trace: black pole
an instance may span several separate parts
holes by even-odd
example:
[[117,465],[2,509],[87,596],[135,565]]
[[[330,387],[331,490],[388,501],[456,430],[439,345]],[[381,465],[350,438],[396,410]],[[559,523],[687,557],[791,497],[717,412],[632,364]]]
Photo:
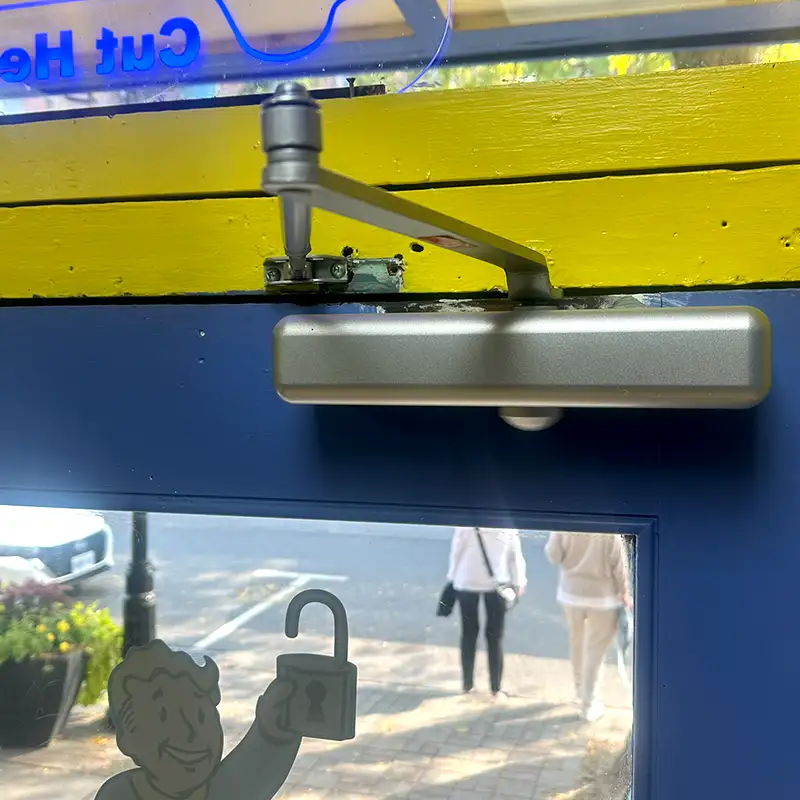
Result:
[[154,589],[154,569],[148,558],[148,521],[146,512],[132,512],[132,556],[126,578],[126,595],[124,603],[123,642],[123,658],[131,647],[143,646],[155,638],[156,600]]
[[[145,645],[155,637],[156,599],[154,589],[154,569],[148,558],[148,521],[146,512],[132,512],[132,555],[126,577],[126,590],[123,611],[123,658],[132,647]],[[109,710],[106,715],[105,721],[110,731],[116,730]]]

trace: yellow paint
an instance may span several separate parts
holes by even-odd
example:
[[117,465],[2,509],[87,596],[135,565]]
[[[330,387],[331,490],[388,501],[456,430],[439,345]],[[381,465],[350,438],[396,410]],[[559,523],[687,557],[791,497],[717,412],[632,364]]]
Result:
[[[554,284],[568,288],[724,284],[791,281],[800,278],[800,167],[786,164],[800,161],[800,106],[795,101],[800,62],[464,91],[328,101],[324,107],[327,166],[371,183],[418,186],[409,197],[538,249],[549,257]],[[141,296],[263,291],[263,260],[282,250],[277,201],[262,197],[211,197],[258,191],[262,161],[257,108],[232,108],[0,126],[0,237],[3,245],[0,297]],[[350,245],[362,256],[406,255],[406,289],[413,292],[478,292],[505,285],[503,271],[429,246],[421,255],[411,252],[408,239],[319,212],[312,232],[315,252],[337,252]],[[497,178],[512,184],[425,190],[427,182],[479,182]],[[708,165],[746,165],[784,163],[771,169],[707,170]],[[587,177],[628,170],[650,170],[656,174],[621,177]],[[75,198],[111,200],[103,203],[57,204]],[[541,180],[513,184],[514,179],[533,177]],[[31,200],[42,205],[15,207]]]
[[[426,92],[325,102],[325,165],[369,183],[401,185],[633,170],[794,161],[800,159],[800,105],[796,101],[800,62],[702,69],[643,76],[625,76],[453,92]],[[174,195],[202,196],[258,190],[263,161],[257,107],[127,115],[0,127],[0,204],[83,198],[135,198]]]
[[[740,172],[722,171],[534,183],[521,185],[416,191],[413,198],[441,210],[487,226],[500,234],[541,249],[551,260],[554,283],[567,287],[597,287],[728,284],[800,279],[800,216],[795,199],[800,195],[800,166]],[[64,296],[156,295],[263,291],[263,258],[280,253],[279,217],[276,200],[261,198],[39,207],[0,210],[0,241],[4,242],[0,289],[3,297]],[[336,252],[348,244],[364,256],[406,255],[406,289],[416,292],[476,292],[503,285],[503,272],[468,258],[429,247],[420,255],[410,251],[409,240],[320,212],[315,219],[315,245],[318,252]]]

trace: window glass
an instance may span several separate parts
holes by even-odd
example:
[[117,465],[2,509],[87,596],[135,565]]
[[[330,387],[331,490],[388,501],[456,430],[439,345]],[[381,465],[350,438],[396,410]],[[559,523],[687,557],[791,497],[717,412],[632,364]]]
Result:
[[[561,0],[454,0],[454,21],[456,29],[482,29],[518,27],[550,21],[559,21],[614,17],[639,14],[675,12],[725,7],[727,0],[569,0],[565,2]],[[447,0],[438,0],[441,7],[447,8]]]
[[[195,516],[155,515],[0,508],[0,577],[4,582],[0,629],[0,795],[11,800],[36,800],[46,797],[154,800],[169,796],[252,800],[253,796],[303,798],[624,798],[629,790],[632,713],[634,537],[625,535]],[[300,614],[297,639],[286,638],[287,607],[309,589],[329,591],[343,604],[349,626],[346,655],[309,662],[297,654],[334,655],[332,613],[315,598]],[[124,643],[144,645],[153,632],[165,643],[132,651],[111,682],[111,715],[117,727],[110,730],[106,681]],[[226,759],[215,726],[222,726]],[[357,683],[357,703],[349,691]]]
[[780,24],[775,22],[774,3],[725,3],[720,0],[635,0],[557,2],[549,0],[341,0],[287,4],[281,0],[180,0],[166,8],[153,0],[0,0],[0,113],[10,115],[74,108],[267,93],[286,78],[300,78],[315,88],[349,90],[348,79],[355,78],[361,88],[395,92],[441,88],[457,88],[586,76],[642,73],[694,66],[797,59],[798,45],[784,41],[797,29],[797,2],[783,3]]

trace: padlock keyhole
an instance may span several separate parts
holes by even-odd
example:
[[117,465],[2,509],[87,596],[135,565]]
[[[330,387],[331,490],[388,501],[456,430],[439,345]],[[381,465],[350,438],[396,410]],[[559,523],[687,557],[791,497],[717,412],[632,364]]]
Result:
[[309,702],[308,721],[315,722],[324,723],[325,719],[323,705],[327,695],[327,688],[320,681],[314,680],[306,685],[305,692]]

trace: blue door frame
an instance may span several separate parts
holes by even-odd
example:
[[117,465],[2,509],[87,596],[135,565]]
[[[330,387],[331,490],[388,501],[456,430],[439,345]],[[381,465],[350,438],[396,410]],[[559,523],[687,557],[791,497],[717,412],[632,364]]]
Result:
[[774,328],[774,386],[762,407],[745,412],[574,411],[548,432],[522,433],[503,424],[493,410],[293,407],[280,402],[271,385],[271,330],[277,319],[295,310],[284,305],[232,304],[18,307],[0,309],[0,502],[198,513],[244,514],[345,520],[548,527],[548,519],[571,520],[575,529],[604,525],[641,533],[644,560],[639,583],[637,778],[640,800],[739,800],[796,798],[799,775],[792,725],[800,709],[797,687],[798,640],[791,627],[800,603],[797,471],[800,464],[800,376],[796,354],[800,331],[800,291],[692,292],[681,297],[692,305],[752,304],[766,311]]

